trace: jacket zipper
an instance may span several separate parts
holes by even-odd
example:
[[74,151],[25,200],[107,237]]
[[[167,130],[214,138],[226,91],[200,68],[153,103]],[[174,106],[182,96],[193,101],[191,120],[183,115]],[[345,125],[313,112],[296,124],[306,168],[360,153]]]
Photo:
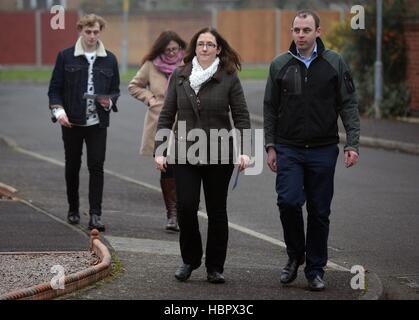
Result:
[[202,84],[197,94],[196,95],[196,99],[198,111],[199,113],[201,110],[201,106],[200,102],[201,104],[200,98],[199,96],[202,90],[212,79],[212,77],[210,78]]
[[[308,80],[308,69],[304,63],[303,62],[302,66],[305,70],[304,75],[304,85],[302,89],[302,96],[307,91],[306,88]],[[308,114],[307,116],[308,111],[307,108],[307,104],[305,104],[304,113],[304,140],[307,140],[307,120]],[[305,144],[305,148],[309,148],[309,144]]]
[[197,104],[198,110],[200,113],[201,109],[200,104],[200,99],[198,95],[196,100]]

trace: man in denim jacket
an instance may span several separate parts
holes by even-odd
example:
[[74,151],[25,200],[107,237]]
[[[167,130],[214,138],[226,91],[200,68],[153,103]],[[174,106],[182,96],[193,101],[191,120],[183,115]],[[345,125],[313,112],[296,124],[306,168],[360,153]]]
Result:
[[90,214],[89,229],[97,229],[104,232],[105,227],[101,220],[102,207],[103,182],[104,178],[103,167],[105,159],[107,131],[109,124],[109,114],[111,110],[117,111],[116,103],[119,95],[119,77],[118,64],[114,55],[105,49],[99,37],[105,25],[104,19],[94,14],[89,14],[81,18],[77,24],[77,29],[81,35],[74,46],[63,50],[58,54],[49,87],[48,96],[53,121],[61,124],[65,153],[65,175],[69,208],[67,221],[71,224],[78,224],[80,219],[79,208],[79,174],[83,146],[83,142],[86,142],[87,156],[87,162],[89,173],[89,196]]

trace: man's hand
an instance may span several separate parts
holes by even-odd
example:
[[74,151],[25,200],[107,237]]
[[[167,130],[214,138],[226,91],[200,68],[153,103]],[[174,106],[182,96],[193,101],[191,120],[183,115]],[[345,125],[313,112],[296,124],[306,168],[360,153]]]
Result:
[[71,123],[70,123],[66,114],[61,114],[63,115],[59,116],[58,120],[59,124],[65,127],[70,128],[72,127]]
[[110,99],[102,98],[98,98],[97,100],[100,105],[105,108],[109,108],[111,101]]
[[358,160],[359,157],[357,152],[349,150],[348,150],[344,152],[345,162],[345,166],[348,168],[356,164]]
[[276,155],[276,151],[273,147],[269,147],[268,150],[267,163],[272,172],[277,172]]
[[159,156],[155,157],[155,165],[156,169],[157,169],[163,172],[166,172],[167,164],[166,157],[162,156]]

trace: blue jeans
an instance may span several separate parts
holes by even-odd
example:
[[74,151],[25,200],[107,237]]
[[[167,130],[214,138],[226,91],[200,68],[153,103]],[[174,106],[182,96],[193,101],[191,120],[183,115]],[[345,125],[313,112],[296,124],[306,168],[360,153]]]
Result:
[[[275,146],[277,151],[277,167],[276,190],[278,195],[277,202],[284,233],[284,238],[287,248],[287,254],[292,259],[298,259],[306,254],[306,261],[305,274],[307,279],[312,279],[318,275],[323,277],[324,273],[323,269],[326,265],[328,260],[327,245],[329,230],[329,222],[330,208],[334,190],[334,175],[339,149],[337,145],[331,145],[313,148],[301,148],[279,144]],[[307,200],[307,233],[304,232],[304,221],[302,211],[302,207]]]

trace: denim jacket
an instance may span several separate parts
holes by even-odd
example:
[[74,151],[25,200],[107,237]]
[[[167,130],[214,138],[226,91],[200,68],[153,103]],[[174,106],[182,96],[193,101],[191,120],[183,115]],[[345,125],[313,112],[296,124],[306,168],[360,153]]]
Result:
[[[49,104],[49,108],[64,108],[64,109],[71,124],[82,125],[86,124],[86,99],[82,98],[87,89],[88,73],[89,63],[85,57],[80,38],[74,46],[63,50],[58,54],[48,90]],[[105,50],[100,40],[97,52],[97,57],[93,66],[93,72],[94,92],[98,94],[120,94],[119,83],[120,83],[118,65],[116,57],[109,51]],[[100,124],[100,127],[109,127],[109,111],[107,111],[96,102]],[[117,113],[117,97],[112,99],[112,110]]]

